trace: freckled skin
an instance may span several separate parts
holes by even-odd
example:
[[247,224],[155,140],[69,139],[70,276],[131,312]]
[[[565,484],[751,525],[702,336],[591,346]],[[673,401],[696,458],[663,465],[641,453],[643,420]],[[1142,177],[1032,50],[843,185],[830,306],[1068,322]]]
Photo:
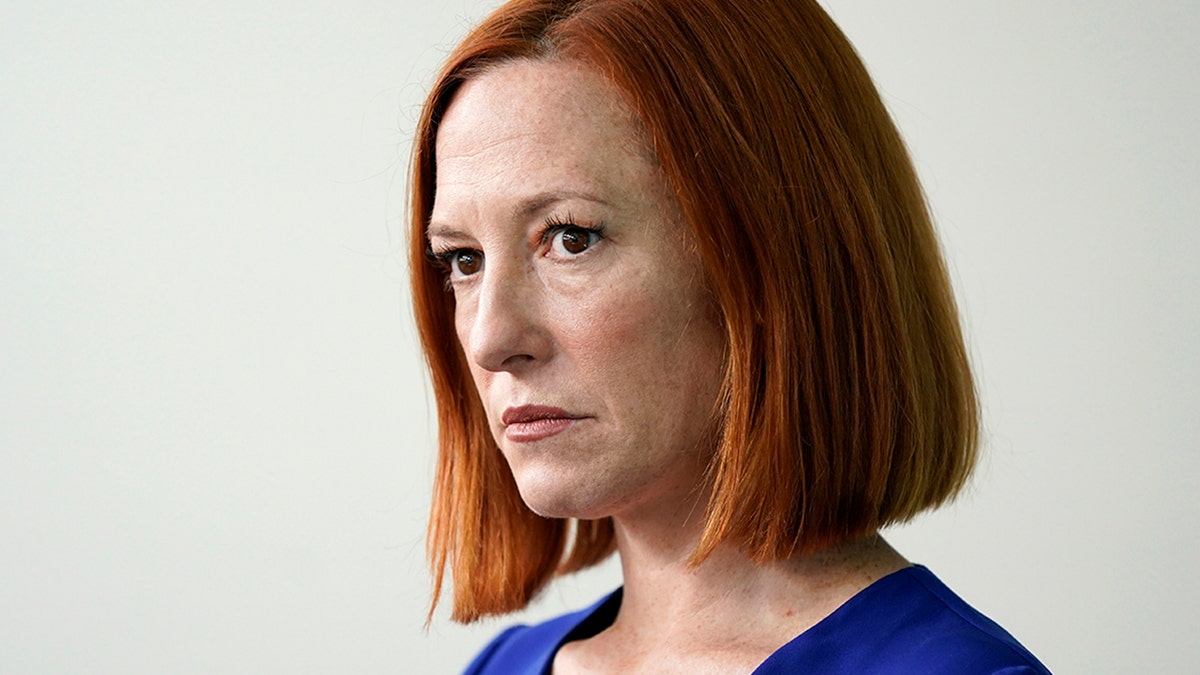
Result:
[[[595,73],[570,63],[522,61],[493,68],[465,83],[440,124],[436,146],[437,186],[429,233],[434,250],[468,249],[482,253],[484,264],[474,274],[453,277],[456,329],[495,437],[512,470],[523,499],[536,513],[558,517],[634,516],[639,511],[674,509],[694,501],[711,448],[710,422],[719,387],[724,339],[714,306],[700,283],[700,270],[676,202],[632,115],[624,108],[617,92]],[[507,440],[501,418],[506,408],[528,404],[555,406],[581,418],[560,434],[531,443]],[[604,229],[602,237],[579,255],[567,255],[541,239],[548,218]]]

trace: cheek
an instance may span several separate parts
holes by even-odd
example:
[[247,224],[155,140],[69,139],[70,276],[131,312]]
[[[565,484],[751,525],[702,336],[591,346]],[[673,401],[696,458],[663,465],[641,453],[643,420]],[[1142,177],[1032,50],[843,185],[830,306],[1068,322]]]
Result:
[[569,357],[578,371],[590,380],[603,379],[611,382],[620,378],[631,365],[642,358],[648,357],[647,350],[654,345],[657,328],[653,323],[652,308],[657,304],[644,287],[631,287],[627,284],[614,284],[589,294],[586,298],[557,313],[560,318],[559,344],[563,353]]
[[466,354],[468,344],[467,339],[469,335],[469,329],[470,323],[465,314],[465,310],[460,303],[456,303],[453,315],[454,319],[454,327],[459,349]]
[[463,354],[463,358],[468,367],[473,382],[486,407],[488,401],[487,397],[483,395],[490,373],[485,369],[481,368],[470,356],[469,341],[473,318],[468,303],[456,304],[454,313],[455,333],[458,350]]
[[701,383],[695,380],[699,374],[720,372],[719,336],[714,321],[698,306],[692,289],[639,284],[633,286],[613,284],[607,291],[591,295],[587,302],[560,314],[564,319],[559,337],[562,350],[570,355],[579,374],[589,382],[652,404],[670,393],[673,398],[687,398],[686,393]]

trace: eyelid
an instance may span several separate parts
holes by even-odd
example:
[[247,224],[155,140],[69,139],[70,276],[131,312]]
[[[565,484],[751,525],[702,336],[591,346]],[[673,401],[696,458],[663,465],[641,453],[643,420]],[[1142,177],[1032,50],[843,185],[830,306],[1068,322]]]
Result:
[[469,273],[465,273],[460,270],[458,263],[463,254],[473,254],[479,258],[478,264],[482,266],[485,257],[482,250],[469,246],[454,246],[436,247],[431,244],[426,245],[426,255],[431,262],[444,277],[446,288],[450,289],[453,285],[468,281],[476,277],[480,270]]
[[553,214],[545,218],[542,231],[539,238],[539,242],[542,247],[548,245],[557,234],[568,229],[579,229],[596,236],[598,242],[606,239],[606,226],[602,222],[596,223],[591,223],[577,219],[568,212],[564,214]]
[[[481,265],[485,255],[483,250],[466,242],[460,242],[453,238],[448,241],[438,241],[439,237],[427,239],[425,249],[425,256],[446,278],[447,286],[469,280],[477,276],[479,270],[469,273],[459,271],[457,263],[461,255],[468,254],[478,256]],[[587,233],[589,242],[588,248],[578,253],[568,253],[565,258],[574,258],[585,255],[597,244],[606,239],[604,223],[593,224],[578,220],[567,212],[547,216],[543,222],[543,227],[537,238],[539,250],[554,246],[553,242],[558,235],[569,230],[577,230]],[[551,250],[544,250],[540,255],[550,256]]]
[[449,245],[444,245],[436,246],[431,243],[427,243],[425,249],[425,257],[432,263],[439,266],[448,266],[451,258],[465,247]]
[[426,242],[424,253],[426,259],[432,263],[440,263],[444,262],[446,256],[454,250],[453,247],[435,246],[430,242]]
[[479,246],[471,240],[458,236],[435,236],[427,237],[425,244],[425,257],[434,263],[444,263],[458,251],[482,251]]

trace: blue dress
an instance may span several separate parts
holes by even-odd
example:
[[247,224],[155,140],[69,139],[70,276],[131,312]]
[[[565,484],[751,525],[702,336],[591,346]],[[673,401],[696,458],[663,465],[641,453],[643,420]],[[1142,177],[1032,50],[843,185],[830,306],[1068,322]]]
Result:
[[[1006,631],[964,602],[925,567],[917,565],[892,573],[859,592],[831,614],[775,652],[753,671],[753,675],[792,675],[797,673],[894,675],[1035,674],[1049,674],[1048,669]],[[591,607],[532,626],[516,626],[503,631],[467,666],[466,675],[549,675],[556,652],[564,642],[592,637],[613,623],[622,598],[620,588]]]

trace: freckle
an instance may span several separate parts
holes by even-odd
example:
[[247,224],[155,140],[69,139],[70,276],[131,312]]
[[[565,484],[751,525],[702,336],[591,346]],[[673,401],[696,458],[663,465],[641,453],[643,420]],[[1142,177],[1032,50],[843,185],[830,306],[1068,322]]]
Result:
[[794,616],[794,611],[790,609],[785,612],[785,617],[790,617]]

